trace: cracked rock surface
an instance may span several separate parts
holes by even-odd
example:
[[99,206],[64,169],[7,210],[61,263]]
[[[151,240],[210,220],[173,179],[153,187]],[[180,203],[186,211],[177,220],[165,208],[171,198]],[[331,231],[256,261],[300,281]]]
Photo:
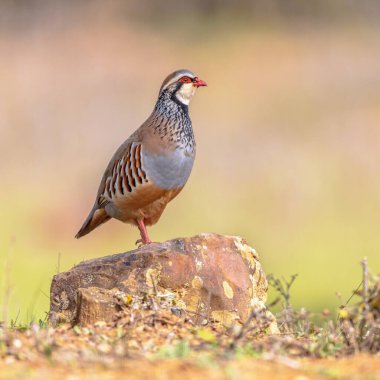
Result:
[[175,239],[160,243],[152,243],[132,251],[85,261],[67,271],[54,276],[51,286],[51,298],[49,318],[51,324],[55,325],[62,322],[74,324],[92,324],[98,321],[110,321],[118,311],[120,298],[155,294],[168,299],[176,310],[190,315],[196,324],[201,324],[213,319],[229,326],[236,322],[243,323],[249,316],[252,308],[262,310],[265,306],[267,290],[267,280],[255,250],[241,237],[205,233],[192,237]]

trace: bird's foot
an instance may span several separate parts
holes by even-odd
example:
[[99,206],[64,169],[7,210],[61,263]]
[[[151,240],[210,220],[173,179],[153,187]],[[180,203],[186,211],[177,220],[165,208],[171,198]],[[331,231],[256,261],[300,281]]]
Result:
[[135,245],[139,246],[137,247],[139,248],[145,245],[150,244],[153,242],[149,239],[144,241],[141,237],[140,239],[136,240]]

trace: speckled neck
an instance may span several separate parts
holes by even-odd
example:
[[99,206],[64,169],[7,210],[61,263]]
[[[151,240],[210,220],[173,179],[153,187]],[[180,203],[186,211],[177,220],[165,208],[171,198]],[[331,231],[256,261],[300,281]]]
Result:
[[185,149],[194,152],[196,146],[191,122],[188,110],[188,106],[180,102],[177,98],[174,93],[164,89],[160,94],[153,113],[154,117],[154,121],[152,125],[156,133],[160,135],[165,140],[179,148]]

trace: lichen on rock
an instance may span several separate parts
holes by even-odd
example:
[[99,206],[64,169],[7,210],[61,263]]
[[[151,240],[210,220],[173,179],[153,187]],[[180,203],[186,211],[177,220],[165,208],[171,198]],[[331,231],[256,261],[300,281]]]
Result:
[[[101,320],[109,320],[117,311],[117,305],[114,301],[116,291],[131,295],[144,294],[148,296],[154,294],[169,298],[174,306],[193,316],[195,323],[202,323],[206,320],[215,320],[227,325],[238,323],[242,324],[247,320],[253,308],[265,309],[267,294],[267,281],[256,251],[241,237],[205,233],[193,237],[176,239],[161,243],[153,243],[129,252],[108,256],[83,262],[68,271],[54,276],[51,287],[51,301],[49,319],[54,324],[61,322],[88,324]],[[273,318],[269,312],[268,317]]]

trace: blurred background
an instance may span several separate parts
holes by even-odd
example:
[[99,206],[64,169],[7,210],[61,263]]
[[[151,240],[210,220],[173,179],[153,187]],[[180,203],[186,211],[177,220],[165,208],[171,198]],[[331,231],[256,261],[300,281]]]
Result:
[[183,192],[168,207],[159,223],[150,229],[152,240],[158,241],[205,232],[242,235],[258,250],[266,272],[279,277],[300,274],[293,288],[293,304],[316,311],[337,306],[347,299],[360,282],[360,260],[367,255],[372,271],[380,272],[380,5],[377,1],[324,0],[313,2],[272,0],[124,1],[71,1],[1,0],[0,5],[0,211],[0,263],[2,320],[25,322],[44,318],[49,306],[49,288],[52,275],[86,259],[133,249],[138,233],[136,228],[112,220],[79,241],[73,238],[91,208],[104,169],[115,149],[142,123],[152,110],[162,81],[169,72],[181,68],[191,69],[210,85],[199,90],[190,107],[197,143],[197,157],[192,175]]

